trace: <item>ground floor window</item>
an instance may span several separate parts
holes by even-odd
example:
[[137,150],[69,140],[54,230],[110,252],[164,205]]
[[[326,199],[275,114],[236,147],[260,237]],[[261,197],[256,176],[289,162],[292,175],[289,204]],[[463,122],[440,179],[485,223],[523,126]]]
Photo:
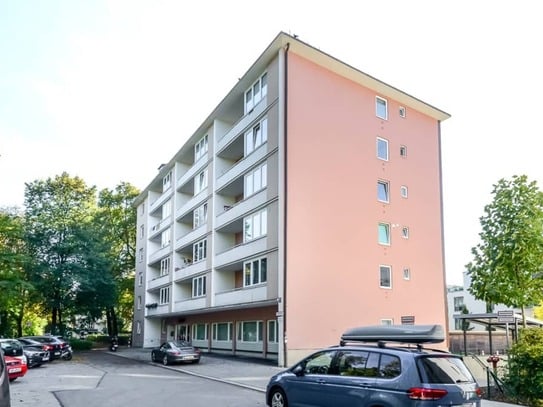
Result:
[[232,322],[227,322],[225,323],[214,323],[212,326],[212,339],[215,341],[232,341]]
[[194,325],[193,326],[193,340],[207,340],[208,338],[208,333],[207,324],[196,324]]
[[238,340],[244,342],[262,342],[262,325],[263,325],[262,321],[245,321],[238,323]]
[[269,320],[268,323],[268,342],[271,343],[277,343],[278,341],[278,325],[276,320]]

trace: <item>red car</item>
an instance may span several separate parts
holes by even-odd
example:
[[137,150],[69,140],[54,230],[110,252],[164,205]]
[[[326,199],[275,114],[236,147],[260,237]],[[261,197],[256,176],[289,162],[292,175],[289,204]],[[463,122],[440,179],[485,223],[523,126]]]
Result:
[[22,363],[22,361],[18,358],[5,355],[4,357],[7,371],[8,373],[9,381],[12,382],[18,378],[22,377],[26,374],[28,369],[27,365]]

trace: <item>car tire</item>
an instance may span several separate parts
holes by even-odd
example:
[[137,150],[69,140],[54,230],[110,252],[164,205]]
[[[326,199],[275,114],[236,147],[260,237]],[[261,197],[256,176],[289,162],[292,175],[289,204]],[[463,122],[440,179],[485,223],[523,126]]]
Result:
[[164,366],[168,365],[169,362],[168,359],[167,355],[164,356],[162,361]]
[[272,392],[270,398],[270,407],[288,407],[288,404],[287,399],[285,394],[281,389],[277,388],[275,388]]

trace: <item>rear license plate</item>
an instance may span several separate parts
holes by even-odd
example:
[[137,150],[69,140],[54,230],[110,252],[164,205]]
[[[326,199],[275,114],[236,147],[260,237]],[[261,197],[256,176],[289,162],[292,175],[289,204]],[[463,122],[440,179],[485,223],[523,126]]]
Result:
[[184,355],[183,360],[190,360],[194,359],[194,356],[185,356]]
[[20,368],[10,368],[9,370],[8,368],[8,373],[14,373],[21,372],[22,369]]
[[60,355],[60,354],[59,350],[58,352],[54,352],[55,355]]

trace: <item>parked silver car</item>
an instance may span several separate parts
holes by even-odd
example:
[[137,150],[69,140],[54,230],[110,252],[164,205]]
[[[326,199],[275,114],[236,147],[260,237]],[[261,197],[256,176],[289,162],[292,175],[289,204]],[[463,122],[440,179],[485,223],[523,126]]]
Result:
[[10,396],[10,388],[8,375],[4,360],[4,355],[2,350],[0,348],[0,407],[11,407]]

